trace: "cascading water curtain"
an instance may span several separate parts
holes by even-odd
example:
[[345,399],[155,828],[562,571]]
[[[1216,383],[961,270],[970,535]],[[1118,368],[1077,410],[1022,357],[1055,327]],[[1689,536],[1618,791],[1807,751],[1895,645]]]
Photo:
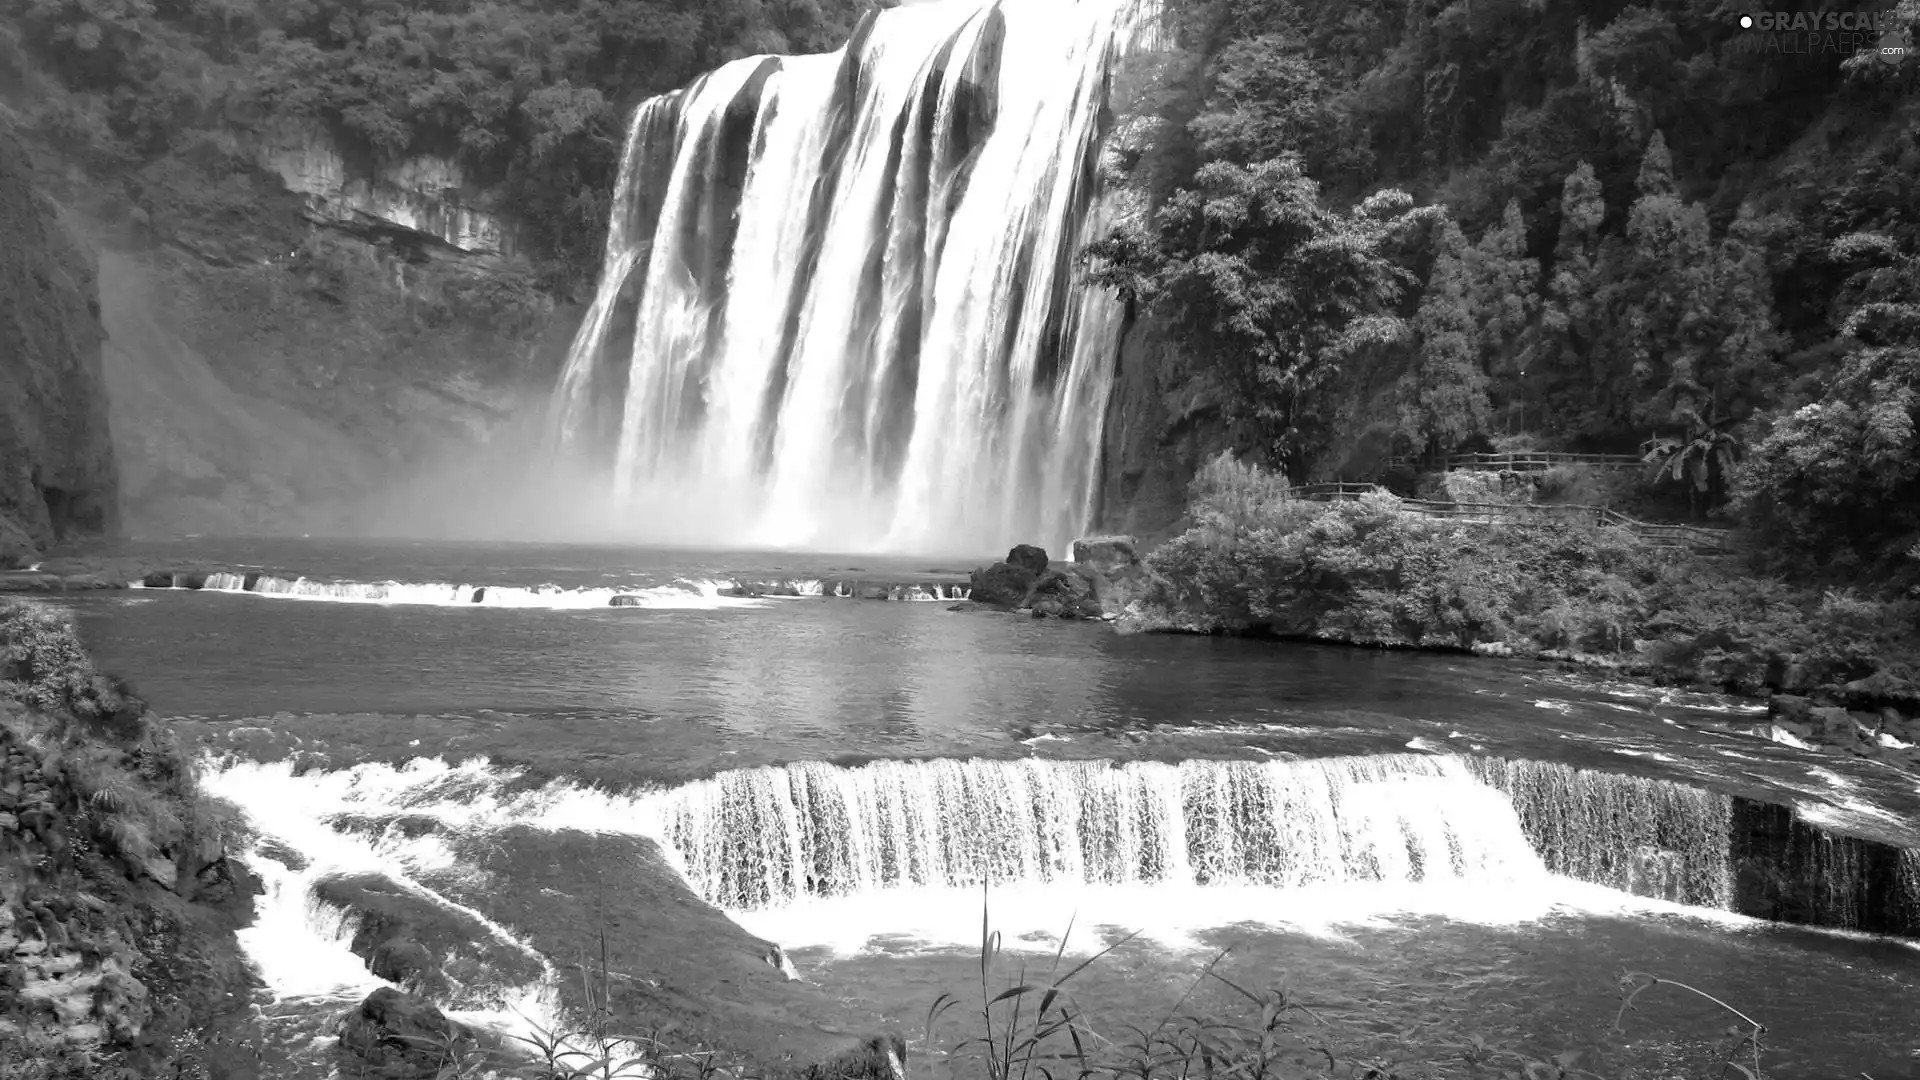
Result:
[[1122,312],[1112,295],[1078,284],[1076,255],[1105,228],[1113,209],[1098,180],[1110,77],[1121,56],[1153,46],[1158,7],[1142,0],[949,0],[870,15],[840,52],[822,56],[742,59],[637,109],[624,151],[598,289],[553,395],[552,432],[572,463],[607,470],[611,511],[639,528],[675,520],[679,539],[864,550],[989,551],[1027,540],[1061,548],[1089,523]]
[[661,838],[677,852],[690,885],[712,903],[737,910],[778,906],[811,896],[845,895],[898,886],[969,886],[994,883],[1247,883],[1287,887],[1350,881],[1501,880],[1544,873],[1506,799],[1454,757],[1395,755],[1296,762],[1189,761],[1178,765],[1145,762],[979,761],[880,762],[851,769],[816,763],[729,772],[661,794],[651,807]]

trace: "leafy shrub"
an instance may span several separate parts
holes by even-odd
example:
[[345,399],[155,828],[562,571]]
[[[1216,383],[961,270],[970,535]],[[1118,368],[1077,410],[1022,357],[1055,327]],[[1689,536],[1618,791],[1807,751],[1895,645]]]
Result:
[[1253,468],[1223,458],[1210,464],[1191,491],[1193,528],[1148,555],[1153,587],[1126,620],[1130,628],[1196,631],[1262,631],[1372,645],[1464,648],[1487,642],[1605,656],[1673,678],[1754,692],[1766,687],[1806,691],[1821,687],[1853,699],[1902,700],[1916,692],[1916,670],[1903,657],[1919,654],[1920,602],[1848,593],[1822,594],[1692,557],[1681,550],[1649,547],[1628,530],[1576,520],[1528,519],[1492,526],[1456,522],[1409,511],[1393,496],[1379,492],[1356,501],[1323,503],[1289,499]]
[[1515,473],[1502,471],[1457,469],[1442,474],[1441,485],[1448,501],[1470,504],[1506,504],[1532,502],[1533,487],[1530,479]]

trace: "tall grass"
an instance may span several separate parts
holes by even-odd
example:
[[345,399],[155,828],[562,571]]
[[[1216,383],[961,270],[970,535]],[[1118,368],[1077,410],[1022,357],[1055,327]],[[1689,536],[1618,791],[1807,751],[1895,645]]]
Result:
[[[977,1062],[962,1059],[954,1074],[994,1080],[1399,1080],[1432,1075],[1424,1067],[1455,1066],[1441,1075],[1497,1076],[1501,1080],[1612,1080],[1582,1067],[1596,1047],[1569,1050],[1548,1059],[1465,1032],[1454,1041],[1417,1046],[1409,1032],[1395,1049],[1410,1056],[1400,1060],[1340,1049],[1339,1028],[1322,1006],[1303,1000],[1294,984],[1284,979],[1258,991],[1220,972],[1231,946],[1206,962],[1175,1004],[1151,1027],[1120,1023],[1105,1035],[1093,1025],[1070,985],[1077,976],[1139,935],[1129,934],[1060,974],[1072,924],[1063,935],[1046,978],[1029,980],[1023,965],[1010,985],[996,989],[992,976],[1000,955],[1001,935],[991,929],[989,905],[983,894],[979,1000],[975,1032],[951,1044],[949,1059],[973,1049]],[[1620,977],[1621,1005],[1606,1033],[1618,1036],[1641,995],[1659,985],[1693,993],[1735,1018],[1699,1076],[1767,1080],[1762,1039],[1767,1027],[1723,1000],[1685,983],[1631,970]],[[1208,981],[1226,987],[1240,1004],[1238,1010],[1210,1013],[1188,1008],[1197,990]],[[961,1001],[951,993],[941,995],[928,1010],[925,1025],[926,1046],[936,1045],[936,1024]]]

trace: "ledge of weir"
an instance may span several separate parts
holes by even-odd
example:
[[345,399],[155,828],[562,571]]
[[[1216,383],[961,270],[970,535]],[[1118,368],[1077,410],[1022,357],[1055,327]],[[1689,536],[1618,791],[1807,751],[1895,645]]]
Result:
[[[1893,814],[1839,822],[1814,819],[1834,803],[1757,778],[1730,780],[1658,775],[1633,765],[1599,768],[1568,762],[1514,756],[1407,753],[1411,757],[1450,757],[1464,761],[1479,779],[1508,796],[1530,845],[1550,872],[1651,899],[1723,911],[1772,922],[1920,940],[1920,830]],[[1231,753],[1185,755],[1138,747],[1107,755],[1014,753],[901,757],[846,755],[810,762],[849,770],[885,762],[925,764],[951,760],[1073,762],[1104,761],[1111,764],[1269,761],[1287,764],[1389,754],[1332,754],[1286,760]],[[810,763],[794,761],[762,765],[774,769]]]

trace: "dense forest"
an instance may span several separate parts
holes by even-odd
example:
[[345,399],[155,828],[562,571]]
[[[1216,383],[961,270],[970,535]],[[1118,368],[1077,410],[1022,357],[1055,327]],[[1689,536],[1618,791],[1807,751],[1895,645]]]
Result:
[[247,218],[249,161],[233,147],[229,132],[292,118],[322,121],[367,165],[427,152],[451,157],[512,204],[548,287],[571,288],[595,271],[627,114],[638,100],[683,85],[703,71],[744,55],[837,49],[862,13],[891,0],[267,0],[0,0],[0,98],[13,100],[27,128],[104,177],[130,176],[136,196],[187,198],[198,216]]
[[1388,429],[1402,451],[1441,452],[1473,443],[1651,454],[1680,513],[1732,515],[1782,541],[1774,549],[1838,575],[1911,576],[1920,548],[1920,59],[1888,64],[1871,45],[1920,16],[1914,0],[1849,20],[1874,31],[1849,37],[1742,30],[1737,7],[1719,0],[1545,3],[1535,0],[1183,0],[1168,10],[1180,51],[1123,87],[1154,122],[1120,164],[1125,178],[1151,192],[1155,211],[1089,252],[1093,277],[1164,320],[1198,368],[1221,385],[1242,455],[1300,479],[1319,478],[1364,425]]
[[[1433,453],[1488,442],[1652,454],[1681,513],[1736,517],[1829,573],[1900,580],[1920,562],[1920,58],[1888,64],[1871,45],[1920,21],[1920,0],[1853,12],[1854,35],[1745,29],[1727,0],[1579,0],[1168,0],[1170,50],[1122,72],[1119,110],[1148,129],[1128,142],[1120,179],[1150,193],[1153,211],[1087,252],[1090,275],[1169,327],[1192,365],[1224,388],[1237,450],[1300,480],[1324,474],[1363,429],[1388,430],[1401,451]],[[98,175],[119,177],[142,204],[211,219],[248,217],[253,170],[230,133],[290,118],[322,121],[366,164],[427,152],[453,157],[516,207],[541,289],[569,294],[592,275],[626,115],[633,103],[741,54],[833,49],[875,0],[296,0],[0,0],[0,91],[26,129]]]

